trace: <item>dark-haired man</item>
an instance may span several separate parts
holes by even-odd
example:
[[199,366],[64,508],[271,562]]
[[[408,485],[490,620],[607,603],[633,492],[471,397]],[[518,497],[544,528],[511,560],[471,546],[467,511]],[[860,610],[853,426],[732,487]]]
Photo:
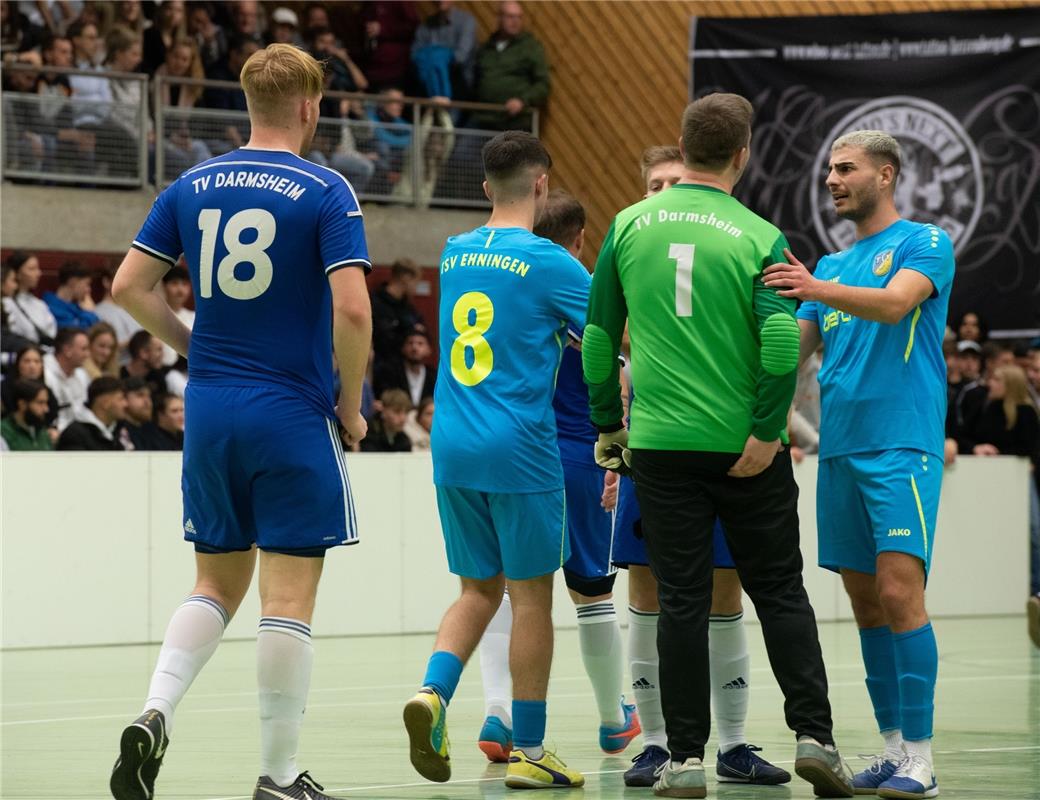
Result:
[[116,435],[117,424],[125,418],[126,408],[126,399],[123,384],[119,379],[109,376],[103,376],[94,380],[89,386],[87,407],[81,419],[70,424],[62,433],[57,444],[57,450],[124,451],[124,445]]
[[[706,785],[702,761],[710,724],[708,621],[712,590],[713,526],[718,517],[745,590],[755,602],[774,673],[784,694],[787,725],[797,734],[796,771],[823,796],[852,796],[851,774],[834,746],[826,676],[813,612],[803,585],[795,485],[789,453],[782,445],[796,379],[798,331],[793,304],[762,284],[761,272],[782,254],[786,241],[780,231],[731,196],[750,159],[752,106],[744,97],[714,93],[689,104],[682,119],[683,178],[678,184],[620,212],[609,229],[596,265],[583,347],[584,376],[589,385],[593,422],[600,428],[595,460],[610,470],[632,465],[650,565],[658,581],[660,681],[670,756],[654,787],[658,796],[705,797]],[[629,432],[624,429],[617,357],[627,319],[630,330],[633,384],[637,389]]]
[[45,293],[43,297],[55,319],[59,328],[72,328],[87,329],[98,322],[99,318],[93,310],[93,303],[90,297],[92,271],[77,262],[67,262],[59,269],[59,285],[55,291]]
[[46,354],[43,359],[46,384],[54,395],[58,405],[58,413],[55,425],[60,432],[75,420],[81,419],[86,408],[88,389],[91,380],[83,366],[89,356],[88,337],[84,331],[76,328],[63,328],[58,331],[54,341],[54,352]]
[[506,785],[520,789],[584,785],[584,777],[543,747],[553,635],[551,612],[553,576],[571,554],[566,535],[564,485],[551,402],[561,343],[568,326],[579,331],[584,327],[589,277],[586,269],[561,247],[530,233],[548,197],[549,154],[535,136],[514,130],[496,136],[483,147],[485,190],[494,207],[487,225],[449,239],[441,257],[440,361],[431,445],[438,502],[450,570],[461,578],[461,597],[445,614],[420,692],[404,707],[413,765],[426,778],[445,782],[451,774],[444,717],[466,662],[500,604],[507,583],[514,616],[511,646],[513,750],[506,771]]
[[45,384],[31,380],[15,380],[12,387],[15,405],[10,414],[6,415],[0,423],[0,434],[11,451],[49,451],[54,448],[46,423],[49,406],[48,392]]

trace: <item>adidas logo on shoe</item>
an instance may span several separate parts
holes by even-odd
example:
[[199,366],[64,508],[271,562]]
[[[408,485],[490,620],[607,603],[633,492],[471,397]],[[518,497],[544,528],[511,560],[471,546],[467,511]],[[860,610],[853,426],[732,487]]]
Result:
[[183,528],[185,532],[193,535],[197,534],[195,527],[190,517],[184,524]]
[[746,681],[742,677],[738,677],[738,678],[723,685],[723,690],[734,689],[747,689],[748,685]]
[[658,688],[653,684],[646,679],[642,677],[632,683],[633,690],[652,690]]

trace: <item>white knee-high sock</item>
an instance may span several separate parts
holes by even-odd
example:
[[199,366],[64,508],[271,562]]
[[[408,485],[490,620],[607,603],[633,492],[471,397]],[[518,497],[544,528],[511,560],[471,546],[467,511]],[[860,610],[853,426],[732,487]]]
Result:
[[621,700],[624,666],[623,649],[617,615],[612,602],[608,601],[576,605],[580,649],[585,670],[591,682],[602,724],[619,728],[624,722],[624,715],[621,709]]
[[750,663],[742,612],[734,615],[712,615],[709,620],[709,659],[713,716],[717,726],[720,750],[724,753],[746,742],[745,727],[748,706],[750,677]]
[[229,619],[228,613],[218,601],[204,595],[192,595],[181,604],[170,619],[151,680],[144,710],[157,709],[165,715],[167,736],[172,729],[175,709],[192,683],[219,645]]
[[505,593],[499,608],[486,629],[479,646],[479,653],[487,716],[497,716],[506,726],[511,726],[511,711],[512,699],[511,678],[509,664],[509,651],[512,622],[512,613],[509,595]]
[[299,774],[296,761],[300,731],[309,690],[313,660],[313,650],[309,625],[298,620],[279,617],[261,617],[257,639],[257,668],[261,731],[261,772],[280,786],[290,786]]
[[633,695],[640,718],[645,746],[654,745],[667,749],[667,740],[659,686],[659,659],[657,647],[657,626],[659,613],[641,611],[629,606],[629,656],[631,668]]

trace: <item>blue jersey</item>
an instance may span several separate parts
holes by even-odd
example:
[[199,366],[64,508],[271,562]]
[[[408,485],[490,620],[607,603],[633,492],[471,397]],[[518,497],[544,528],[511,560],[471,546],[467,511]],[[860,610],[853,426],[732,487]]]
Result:
[[436,412],[431,437],[435,484],[487,492],[528,493],[563,489],[563,478],[551,400],[568,326],[579,331],[584,327],[591,278],[583,266],[563,248],[524,229],[482,227],[448,240],[440,261],[440,361],[435,393]]
[[371,269],[357,197],[342,175],[285,151],[238,149],[188,170],[160,195],[132,246],[173,265],[183,252],[191,275],[197,313],[190,340],[189,381],[198,385],[284,387],[330,417],[334,414],[331,326],[331,295],[327,274],[344,266]]
[[564,350],[558,373],[556,388],[552,401],[557,428],[560,453],[562,462],[579,466],[596,467],[594,456],[594,447],[598,437],[598,429],[591,423],[588,388],[584,381],[580,350],[568,345]]
[[901,268],[924,274],[933,284],[932,295],[895,325],[865,320],[815,302],[803,303],[797,317],[817,323],[822,334],[824,353],[818,377],[821,389],[820,458],[876,451],[911,448],[942,458],[946,404],[946,367],[942,349],[950,293],[955,270],[952,242],[944,231],[933,225],[901,220],[878,233],[856,242],[850,249],[820,259],[814,277],[851,286],[883,288]]

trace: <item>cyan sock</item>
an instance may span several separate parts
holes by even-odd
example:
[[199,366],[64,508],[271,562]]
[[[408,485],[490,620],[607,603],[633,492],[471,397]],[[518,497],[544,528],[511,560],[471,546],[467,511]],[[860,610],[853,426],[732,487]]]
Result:
[[915,630],[893,635],[896,669],[898,676],[900,704],[901,730],[909,751],[909,743],[932,738],[933,733],[934,693],[937,677],[938,659],[937,644],[931,624],[927,624]]
[[433,688],[446,704],[450,702],[459,682],[464,664],[455,654],[448,651],[436,651],[430,657],[422,686]]

